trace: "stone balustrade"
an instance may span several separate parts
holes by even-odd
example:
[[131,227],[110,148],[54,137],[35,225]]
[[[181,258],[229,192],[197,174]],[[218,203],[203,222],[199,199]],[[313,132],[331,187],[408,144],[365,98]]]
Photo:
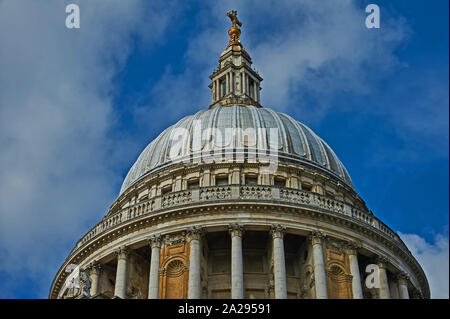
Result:
[[303,204],[310,204],[312,201],[312,194],[308,192],[300,190],[292,189],[282,189],[284,188],[280,189],[280,198],[281,200],[285,200],[291,202]]
[[231,199],[232,197],[232,187],[230,186],[225,186],[223,187],[219,186],[216,186],[212,187],[204,187],[199,189],[199,201],[224,200]]
[[84,236],[78,242],[71,254],[104,232],[118,225],[144,215],[150,214],[176,207],[181,207],[185,205],[206,202],[218,202],[239,201],[278,202],[282,203],[309,206],[323,210],[348,216],[358,221],[371,226],[397,241],[401,242],[398,235],[373,215],[341,201],[329,198],[329,197],[308,191],[302,190],[262,185],[228,185],[226,186],[218,186],[202,187],[195,189],[169,193],[144,200],[137,203],[130,207],[127,207],[110,216],[107,216]]

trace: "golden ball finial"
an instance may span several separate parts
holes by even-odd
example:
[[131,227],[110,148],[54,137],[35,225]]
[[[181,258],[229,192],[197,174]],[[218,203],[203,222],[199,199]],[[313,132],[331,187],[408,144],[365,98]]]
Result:
[[237,11],[233,10],[226,14],[230,19],[232,23],[232,25],[228,31],[229,37],[230,35],[230,40],[227,46],[227,48],[235,45],[242,46],[240,42],[239,37],[241,33],[240,27],[242,26],[242,22],[238,20],[237,15]]

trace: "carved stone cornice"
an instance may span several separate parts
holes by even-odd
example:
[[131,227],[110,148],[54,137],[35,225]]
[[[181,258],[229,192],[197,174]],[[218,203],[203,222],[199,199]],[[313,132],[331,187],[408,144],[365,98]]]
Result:
[[272,226],[271,224],[270,232],[272,236],[272,238],[279,238],[283,239],[284,235],[286,232],[286,227],[279,224],[273,224]]
[[235,223],[231,224],[230,224],[228,228],[229,234],[233,237],[237,236],[238,237],[242,237],[244,232],[244,228],[242,225]]
[[147,240],[149,244],[152,249],[155,248],[160,248],[162,244],[162,236],[160,235],[153,235]]

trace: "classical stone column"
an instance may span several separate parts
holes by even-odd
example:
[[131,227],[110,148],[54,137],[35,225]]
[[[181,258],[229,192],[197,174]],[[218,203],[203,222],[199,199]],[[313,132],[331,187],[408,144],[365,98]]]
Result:
[[382,299],[390,299],[390,295],[388,278],[387,277],[386,268],[388,261],[386,258],[382,257],[378,257],[376,262],[378,267],[379,281],[379,286],[380,284],[379,291],[379,298]]
[[284,243],[283,238],[286,227],[279,225],[272,225],[271,230],[273,241],[273,251],[274,273],[275,297],[277,299],[287,299],[286,274],[285,258],[284,247]]
[[229,232],[231,236],[232,245],[231,250],[231,269],[232,299],[243,299],[243,265],[242,244],[243,226],[236,224],[230,224],[229,227]]
[[246,92],[249,97],[250,95],[250,89],[249,82],[250,84],[249,79],[249,75],[246,75]]
[[161,242],[161,236],[152,236],[148,241],[151,248],[151,255],[149,275],[149,280],[148,299],[158,299],[159,279],[160,258]]
[[241,71],[239,74],[239,81],[238,92],[242,95],[244,93],[243,84],[243,74]]
[[127,280],[127,267],[129,251],[126,247],[120,247],[115,253],[118,257],[116,275],[116,280],[115,285],[114,296],[124,299],[126,298]]
[[187,236],[190,243],[189,278],[188,299],[199,299],[201,294],[201,253],[200,246],[201,232],[201,228],[193,227],[187,231]]
[[100,292],[99,289],[100,280],[99,279],[102,269],[101,265],[98,263],[92,263],[88,268],[90,276],[91,282],[90,295],[93,296],[97,295]]
[[231,179],[231,184],[236,185],[238,185],[240,182],[240,171],[239,167],[234,167],[232,168]]
[[247,88],[247,76],[245,72],[243,72],[243,93],[247,95],[248,95]]
[[398,283],[399,299],[409,299],[409,296],[407,284],[408,276],[404,273],[402,273],[397,276]]
[[230,73],[231,77],[231,86],[230,86],[232,94],[233,93],[235,93],[235,73],[233,72]]
[[390,280],[389,283],[389,287],[391,299],[399,299],[399,293],[398,286],[398,282],[394,281],[395,280]]
[[182,179],[181,175],[177,175],[179,176],[176,176],[174,185],[173,190],[174,192],[179,191],[183,190],[182,189]]
[[222,90],[220,81],[218,79],[216,80],[217,86],[217,96],[216,100],[220,100],[221,96],[221,92]]
[[211,172],[209,168],[207,168],[203,170],[203,173],[201,181],[201,187],[206,187],[210,186],[211,182]]
[[353,299],[363,299],[362,285],[361,280],[359,267],[358,263],[357,252],[359,247],[355,243],[351,242],[347,244],[346,248],[346,252],[348,256],[349,260],[350,268],[350,272],[352,276],[352,287]]
[[322,244],[322,240],[325,236],[321,232],[317,231],[313,231],[310,238],[312,244],[313,252],[314,274],[315,287],[316,293],[316,299],[328,299],[327,293],[326,272],[324,260]]

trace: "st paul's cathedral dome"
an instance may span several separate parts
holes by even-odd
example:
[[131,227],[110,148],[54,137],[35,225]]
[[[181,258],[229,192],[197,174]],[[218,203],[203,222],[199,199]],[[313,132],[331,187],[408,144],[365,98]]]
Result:
[[[191,298],[364,299],[390,299],[429,298],[430,293],[427,279],[420,265],[397,234],[375,216],[355,190],[348,172],[329,145],[305,125],[287,115],[263,106],[260,96],[262,78],[252,66],[252,59],[239,40],[242,24],[235,11],[227,12],[232,24],[228,31],[230,39],[219,59],[219,65],[210,76],[211,104],[193,115],[183,118],[165,130],[144,149],[127,174],[118,196],[102,219],[77,242],[52,282],[49,298],[75,298],[170,299]],[[375,277],[371,284],[365,280],[368,275]]]

